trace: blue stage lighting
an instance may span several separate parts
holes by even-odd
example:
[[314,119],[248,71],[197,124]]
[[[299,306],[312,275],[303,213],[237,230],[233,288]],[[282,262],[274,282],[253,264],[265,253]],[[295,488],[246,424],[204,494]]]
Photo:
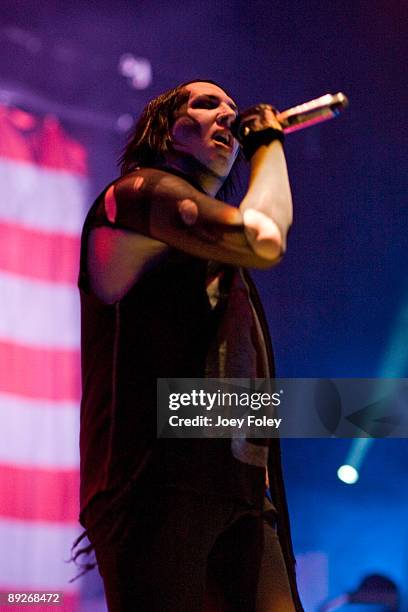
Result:
[[337,474],[339,479],[343,482],[347,484],[353,484],[357,482],[359,478],[359,474],[356,468],[352,465],[344,464],[338,469]]

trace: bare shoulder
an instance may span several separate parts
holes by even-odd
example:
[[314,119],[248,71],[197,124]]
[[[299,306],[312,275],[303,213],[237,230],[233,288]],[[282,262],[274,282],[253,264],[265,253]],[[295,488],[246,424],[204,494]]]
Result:
[[90,233],[88,247],[88,271],[92,289],[99,298],[106,303],[113,303],[121,299],[140,278],[146,270],[151,269],[163,256],[169,247],[164,243],[147,236],[135,232],[106,226],[94,228]]
[[192,191],[193,189],[189,182],[180,176],[164,169],[147,167],[141,167],[119,178],[114,184],[114,191],[117,198],[124,199],[130,197],[133,201],[139,197],[143,198],[144,196],[153,197],[157,191],[166,191],[179,188],[183,188]]

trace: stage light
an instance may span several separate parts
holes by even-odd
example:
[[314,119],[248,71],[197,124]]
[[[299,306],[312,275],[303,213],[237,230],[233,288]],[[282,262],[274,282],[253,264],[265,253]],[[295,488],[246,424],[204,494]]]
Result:
[[[379,369],[378,384],[378,395],[381,397],[391,393],[393,386],[397,381],[393,382],[393,379],[407,376],[408,358],[408,295],[406,295],[396,319],[394,329],[384,353],[383,360]],[[350,464],[356,466],[357,471],[360,467],[374,441],[372,438],[358,438],[352,441],[351,447],[346,458],[346,464]]]
[[121,75],[129,79],[131,86],[137,89],[145,89],[152,83],[152,69],[150,61],[146,58],[136,57],[130,53],[124,53],[119,59],[119,63],[118,68]]
[[356,468],[352,465],[344,464],[338,469],[337,474],[338,478],[343,482],[347,484],[353,484],[357,482],[359,478],[359,474]]
[[118,117],[116,124],[117,125],[117,129],[120,133],[124,133],[130,130],[134,123],[134,119],[132,115],[128,114],[122,114],[122,115]]

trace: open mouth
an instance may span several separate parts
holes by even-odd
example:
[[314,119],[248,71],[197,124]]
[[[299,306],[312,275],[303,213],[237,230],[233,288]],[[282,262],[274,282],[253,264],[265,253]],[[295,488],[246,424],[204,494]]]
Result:
[[229,132],[225,131],[219,131],[214,134],[212,138],[215,142],[229,148],[233,147],[232,146],[232,142],[233,138],[231,134]]

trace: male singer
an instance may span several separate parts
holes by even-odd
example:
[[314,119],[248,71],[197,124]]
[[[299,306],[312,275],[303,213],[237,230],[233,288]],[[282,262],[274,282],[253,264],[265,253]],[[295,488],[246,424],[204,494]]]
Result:
[[[239,111],[233,99],[214,82],[196,80],[166,92],[148,103],[135,127],[122,158],[122,176],[103,191],[90,210],[83,229],[79,286],[81,291],[83,396],[81,410],[81,518],[96,554],[110,612],[198,612],[204,610],[255,612],[287,612],[303,610],[297,594],[289,527],[277,440],[165,440],[156,438],[156,378],[269,377],[274,375],[272,352],[262,307],[246,267],[267,269],[278,263],[285,251],[287,233],[292,221],[292,202],[284,154],[282,128],[269,104],[251,108],[240,116],[240,144],[230,131]],[[249,187],[238,208],[222,201],[232,184],[238,155],[250,161]],[[267,475],[273,504],[266,498]]]

